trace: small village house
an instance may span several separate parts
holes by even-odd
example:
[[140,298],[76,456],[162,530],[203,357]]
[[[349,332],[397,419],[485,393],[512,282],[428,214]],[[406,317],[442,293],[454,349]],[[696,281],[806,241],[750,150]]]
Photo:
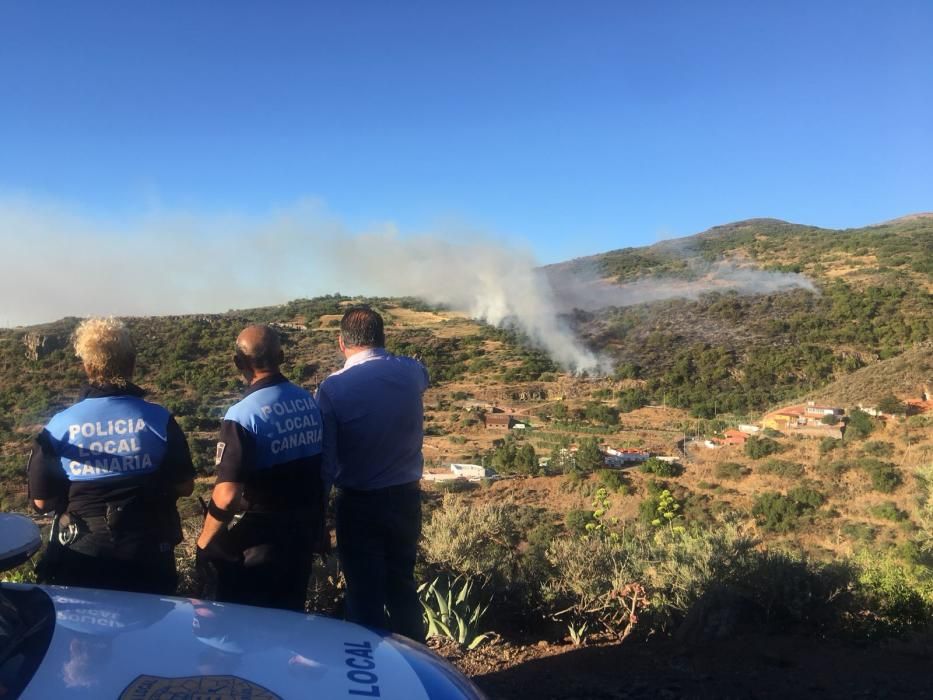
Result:
[[488,478],[496,475],[495,471],[481,465],[461,463],[451,463],[450,466],[451,473],[457,477],[465,478],[470,480],[477,479]]
[[512,415],[503,413],[486,413],[484,416],[484,424],[486,429],[497,430],[508,430],[512,428],[515,422]]

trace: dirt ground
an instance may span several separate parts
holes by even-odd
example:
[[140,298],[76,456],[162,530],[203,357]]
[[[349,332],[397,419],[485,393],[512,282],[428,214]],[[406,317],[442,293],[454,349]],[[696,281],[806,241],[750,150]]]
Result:
[[470,677],[493,700],[534,699],[590,700],[666,698],[933,698],[933,642],[930,638],[865,645],[800,637],[750,637],[746,636],[688,648],[665,638],[581,647],[541,644],[521,648],[498,641],[472,651],[461,652],[454,644],[431,644]]

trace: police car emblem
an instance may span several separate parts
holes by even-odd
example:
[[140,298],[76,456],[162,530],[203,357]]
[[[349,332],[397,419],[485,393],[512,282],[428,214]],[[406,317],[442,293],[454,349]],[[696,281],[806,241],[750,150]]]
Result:
[[225,442],[218,442],[216,447],[215,460],[215,466],[220,465],[224,452],[226,446]]
[[205,697],[214,700],[281,700],[280,696],[256,684],[234,676],[201,676],[172,678],[144,675],[140,675],[121,694],[119,700],[200,700]]

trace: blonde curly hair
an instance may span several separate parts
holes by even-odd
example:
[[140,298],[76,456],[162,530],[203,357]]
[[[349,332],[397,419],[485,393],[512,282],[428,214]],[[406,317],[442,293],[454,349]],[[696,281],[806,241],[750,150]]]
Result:
[[124,386],[132,376],[136,358],[136,349],[128,330],[122,321],[110,318],[91,318],[84,321],[77,328],[74,335],[74,347],[77,357],[81,359],[90,382],[94,384],[111,383]]

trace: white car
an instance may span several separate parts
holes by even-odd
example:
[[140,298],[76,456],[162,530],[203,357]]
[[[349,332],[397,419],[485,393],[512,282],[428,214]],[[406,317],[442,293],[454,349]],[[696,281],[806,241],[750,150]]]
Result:
[[[346,699],[389,698],[412,700],[482,699],[483,695],[466,677],[425,647],[404,638],[317,615],[185,599],[102,590],[4,583],[0,585],[0,698],[27,698],[64,700],[68,698],[112,698],[122,700],[265,700],[296,698]],[[27,560],[39,547],[39,529],[26,517],[0,513],[0,571]]]

